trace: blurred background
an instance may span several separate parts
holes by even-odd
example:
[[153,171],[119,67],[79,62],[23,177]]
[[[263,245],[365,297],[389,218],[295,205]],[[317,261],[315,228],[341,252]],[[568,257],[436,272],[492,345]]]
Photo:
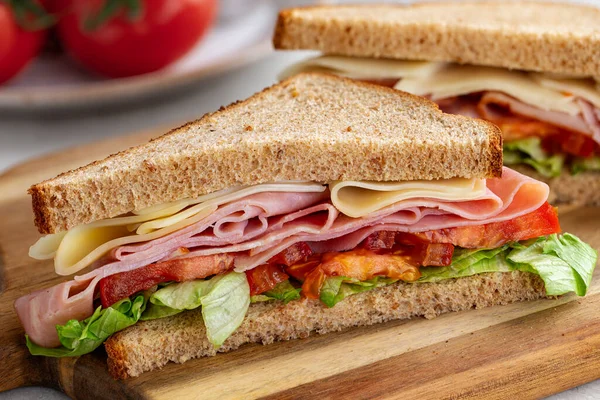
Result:
[[[274,22],[279,8],[297,5],[337,3],[332,0],[19,0],[0,0],[0,173],[26,159],[51,151],[103,138],[150,130],[158,132],[198,117],[221,106],[243,98],[275,82],[277,74],[286,66],[311,54],[300,52],[273,53],[271,42]],[[13,14],[9,4],[20,4],[18,12]],[[583,3],[598,4],[600,0],[578,0]]]
[[[26,160],[81,144],[144,131],[158,134],[256,92],[276,82],[278,73],[287,66],[313,54],[309,52],[274,52],[270,45],[277,11],[281,8],[298,5],[336,3],[332,0],[297,1],[281,0],[38,0],[16,1],[0,0],[0,175]],[[26,388],[0,394],[0,399],[67,398],[58,392],[40,388]],[[552,399],[600,399],[600,382],[595,382],[552,397]],[[581,0],[577,2],[600,6],[599,0]]]
[[[15,16],[9,0],[0,0],[0,173],[26,159],[51,151],[104,138],[150,129],[159,132],[200,116],[221,106],[243,98],[275,82],[277,72],[294,59],[304,58],[301,53],[291,57],[273,55],[271,38],[278,9],[290,6],[326,3],[326,1],[242,0],[24,0],[29,17],[24,21]],[[13,46],[3,54],[3,43]]]

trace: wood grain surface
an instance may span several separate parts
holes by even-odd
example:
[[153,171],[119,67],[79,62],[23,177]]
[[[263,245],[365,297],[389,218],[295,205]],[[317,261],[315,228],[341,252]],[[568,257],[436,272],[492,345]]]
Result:
[[[554,300],[543,300],[444,315],[433,320],[398,321],[266,346],[248,345],[237,351],[181,364],[172,364],[134,379],[115,381],[108,375],[105,354],[101,351],[76,359],[52,359],[28,355],[22,331],[12,305],[16,298],[34,290],[56,284],[65,278],[55,276],[51,261],[41,262],[27,258],[28,247],[38,238],[26,190],[31,184],[146,140],[157,134],[150,132],[81,147],[36,159],[14,168],[0,176],[0,354],[0,391],[25,385],[38,384],[58,387],[74,398],[84,399],[95,398],[197,398],[216,399],[239,398],[431,398],[538,398],[600,378],[600,268],[596,271],[593,285],[585,299],[570,295]],[[600,208],[572,208],[560,207],[562,229],[574,233],[600,249]]]

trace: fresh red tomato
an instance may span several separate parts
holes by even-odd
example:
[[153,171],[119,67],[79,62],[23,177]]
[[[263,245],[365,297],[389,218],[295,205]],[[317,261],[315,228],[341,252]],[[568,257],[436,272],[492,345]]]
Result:
[[157,284],[171,281],[182,282],[197,279],[201,279],[227,271],[233,267],[234,256],[228,253],[184,258],[177,258],[148,265],[137,269],[108,276],[99,281],[99,289],[102,306],[106,308],[118,301],[140,291],[149,289]]
[[509,242],[520,241],[561,232],[556,209],[546,202],[537,210],[511,220],[480,225],[451,228],[425,232],[416,234],[416,236],[433,243],[448,243],[465,248],[493,248],[501,246]]
[[46,29],[34,30],[26,30],[18,25],[10,8],[7,4],[0,2],[0,84],[4,83],[15,76],[24,69],[29,62],[38,54],[44,42],[46,35]]
[[570,131],[545,122],[533,120],[518,115],[502,116],[493,119],[489,115],[485,118],[495,124],[502,130],[503,137],[506,142],[517,140],[529,137],[538,137],[542,139],[543,147],[552,153],[564,153],[581,157],[589,157],[599,150],[599,146],[590,137],[578,132]]
[[577,132],[573,132],[565,131],[559,135],[553,136],[543,143],[546,148],[550,149],[550,151],[555,152],[561,151],[565,153],[580,157],[591,157],[597,152],[599,152],[599,147],[597,143],[588,136]]
[[350,250],[352,251],[342,252],[326,253],[322,255],[321,262],[317,267],[306,276],[302,286],[302,293],[308,298],[319,298],[321,288],[327,276],[343,276],[357,279],[361,281],[372,279],[376,276],[383,276],[406,281],[415,281],[420,277],[419,266],[419,262],[413,262],[411,256],[407,256],[395,254],[381,254],[365,249]]
[[108,77],[124,77],[143,74],[159,70],[179,59],[191,50],[212,24],[216,16],[217,0],[122,0],[114,13],[109,16],[103,21],[94,21],[106,7],[107,0],[55,0],[60,4],[56,7],[61,11],[61,17],[58,23],[58,32],[61,42],[73,58],[92,71]]
[[15,24],[8,6],[0,3],[0,60],[4,57],[10,49],[14,40],[15,34]]

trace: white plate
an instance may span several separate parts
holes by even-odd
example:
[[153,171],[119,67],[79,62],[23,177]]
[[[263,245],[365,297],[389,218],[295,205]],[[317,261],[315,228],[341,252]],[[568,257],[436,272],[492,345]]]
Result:
[[0,110],[29,110],[86,107],[115,102],[129,101],[160,92],[185,86],[202,79],[226,72],[250,63],[271,52],[271,38],[278,7],[270,1],[264,1],[259,3],[243,16],[219,22],[191,53],[173,65],[161,71],[136,77],[109,80],[93,76],[82,69],[65,55],[44,54],[37,59],[19,77],[0,88]]

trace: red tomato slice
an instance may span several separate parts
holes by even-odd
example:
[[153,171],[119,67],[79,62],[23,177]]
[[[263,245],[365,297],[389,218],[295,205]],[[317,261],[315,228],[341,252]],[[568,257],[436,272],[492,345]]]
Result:
[[345,276],[357,279],[362,281],[371,279],[376,276],[386,276],[394,279],[411,280],[415,280],[419,278],[418,263],[408,263],[406,257],[396,254],[380,254],[364,249],[351,250],[353,251],[337,253],[324,253],[319,268],[321,268],[327,276]]
[[510,242],[520,241],[561,232],[557,210],[546,202],[538,209],[525,215],[506,221],[492,223],[483,225],[458,227],[418,233],[415,235],[426,241],[434,243],[448,243],[465,248],[495,248]]
[[308,260],[304,262],[298,263],[291,266],[285,268],[285,272],[297,280],[304,281],[309,274],[320,264],[321,260],[321,255],[315,255]]
[[507,141],[517,140],[529,137],[533,137],[548,138],[560,134],[565,131],[562,129],[544,122],[525,119],[517,116],[512,116],[509,121],[499,120],[494,120],[490,121],[497,125],[502,131],[504,140]]
[[526,119],[515,115],[510,117],[506,120],[503,118],[489,121],[498,125],[502,132],[504,140],[507,142],[522,139],[528,137],[541,137],[544,149],[552,153],[564,153],[581,157],[589,157],[599,150],[599,145],[591,138],[579,132],[569,131],[545,122]]
[[410,263],[405,256],[393,254],[379,254],[366,249],[359,249],[340,253],[327,253],[323,254],[320,264],[311,272],[306,277],[302,286],[302,293],[308,298],[319,298],[320,294],[320,290],[326,277],[331,276],[343,276],[357,279],[361,281],[369,280],[377,276],[381,276],[408,281],[416,281],[420,276],[419,267],[418,263]]
[[250,288],[250,295],[257,295],[268,291],[275,287],[279,283],[289,279],[289,277],[283,270],[281,266],[273,264],[264,264],[250,270],[246,271],[246,274]]
[[106,308],[118,301],[143,290],[147,290],[160,283],[172,281],[180,282],[197,279],[201,279],[227,271],[233,267],[234,254],[226,253],[214,255],[174,259],[153,264],[126,272],[119,273],[100,279],[99,288],[102,306]]
[[547,148],[555,148],[554,152],[561,151],[565,153],[580,157],[591,157],[598,149],[598,145],[594,140],[587,136],[576,132],[568,132],[566,131],[558,135],[547,138],[544,142],[544,146]]
[[320,291],[326,278],[325,273],[321,267],[316,267],[306,276],[303,283],[301,292],[306,298],[313,299],[319,299],[320,295]]

